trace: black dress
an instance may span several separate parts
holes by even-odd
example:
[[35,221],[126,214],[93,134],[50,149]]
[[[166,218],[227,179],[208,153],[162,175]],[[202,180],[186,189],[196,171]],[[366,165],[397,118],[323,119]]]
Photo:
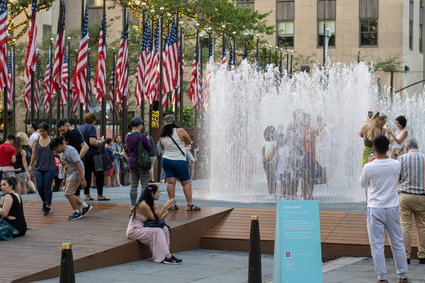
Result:
[[6,218],[3,219],[6,221],[12,226],[19,231],[19,234],[13,237],[17,237],[25,235],[27,229],[27,225],[25,220],[23,208],[22,198],[19,195],[20,201],[20,203],[17,196],[13,193],[9,193],[13,200],[12,206],[10,209],[8,216],[12,216],[16,218],[16,219],[11,220]]

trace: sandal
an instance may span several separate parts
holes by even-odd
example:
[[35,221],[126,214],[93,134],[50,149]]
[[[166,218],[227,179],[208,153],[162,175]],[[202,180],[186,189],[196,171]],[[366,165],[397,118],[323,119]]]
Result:
[[200,211],[201,209],[201,208],[193,204],[191,205],[187,205],[188,209],[187,207],[187,211]]
[[94,201],[94,198],[90,197],[91,198],[85,198],[84,201]]
[[110,201],[110,198],[106,197],[102,198],[98,199],[100,198],[96,199],[99,201]]
[[174,207],[173,205],[170,209],[170,211],[175,211],[179,210],[179,208],[175,202]]

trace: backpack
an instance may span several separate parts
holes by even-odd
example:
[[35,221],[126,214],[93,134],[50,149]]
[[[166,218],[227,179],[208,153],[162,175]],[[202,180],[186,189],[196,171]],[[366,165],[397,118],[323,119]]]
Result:
[[143,140],[142,139],[144,135],[143,134],[139,136],[138,141],[138,167],[143,169],[145,170],[149,170],[151,167],[151,159],[149,153],[145,148],[143,144]]

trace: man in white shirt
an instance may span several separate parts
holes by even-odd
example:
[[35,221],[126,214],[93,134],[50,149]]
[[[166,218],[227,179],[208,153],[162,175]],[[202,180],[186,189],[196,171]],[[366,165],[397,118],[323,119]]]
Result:
[[364,166],[360,181],[362,187],[366,189],[367,195],[367,226],[371,251],[376,272],[378,273],[378,282],[384,282],[388,283],[386,265],[384,252],[385,230],[389,237],[397,272],[400,278],[398,283],[408,283],[407,274],[408,269],[403,240],[403,236],[400,222],[398,189],[397,188],[401,165],[399,161],[391,159],[387,157],[387,152],[389,148],[389,140],[385,135],[379,135],[373,142],[373,148],[376,159]]
[[30,134],[29,142],[32,149],[34,144],[34,143],[38,138],[39,137],[38,128],[36,124],[37,123],[32,122],[29,129],[31,136]]

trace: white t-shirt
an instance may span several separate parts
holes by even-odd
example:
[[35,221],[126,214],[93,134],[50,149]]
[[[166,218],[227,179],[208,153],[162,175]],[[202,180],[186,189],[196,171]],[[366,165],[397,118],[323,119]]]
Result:
[[388,158],[384,159],[377,159],[365,165],[360,180],[362,188],[368,188],[367,193],[368,198],[367,203],[367,207],[380,208],[390,208],[399,206],[399,199],[397,187],[401,168],[401,164],[399,161]]
[[32,149],[33,146],[35,141],[38,139],[39,135],[38,131],[36,131],[32,134],[31,135],[29,139],[29,142]]

